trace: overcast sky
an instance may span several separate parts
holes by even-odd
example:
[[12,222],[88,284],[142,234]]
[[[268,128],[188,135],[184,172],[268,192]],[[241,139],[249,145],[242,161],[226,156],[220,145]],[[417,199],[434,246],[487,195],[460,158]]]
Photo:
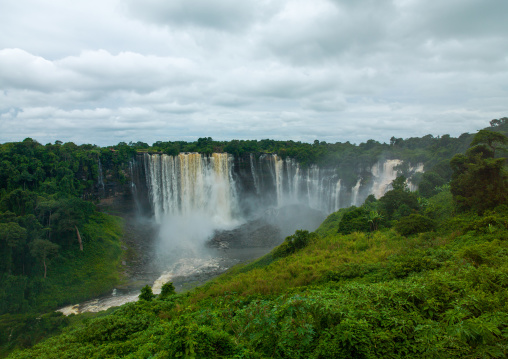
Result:
[[18,141],[30,136],[43,144],[57,140],[104,145],[133,141],[182,140],[190,141],[209,136],[217,140],[273,138],[310,142],[316,140],[362,143],[370,138],[387,143],[392,135],[405,138],[430,134],[456,136],[486,127],[491,119],[508,116],[508,1],[503,0],[99,0],[0,0],[0,142]]

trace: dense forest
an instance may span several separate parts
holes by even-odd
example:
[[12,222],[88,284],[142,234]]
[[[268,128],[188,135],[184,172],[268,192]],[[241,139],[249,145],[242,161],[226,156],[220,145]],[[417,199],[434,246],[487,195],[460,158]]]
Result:
[[[61,335],[48,339],[32,349],[13,353],[12,358],[155,357],[307,358],[454,357],[506,357],[508,353],[508,246],[508,181],[506,169],[508,118],[501,118],[476,134],[402,139],[392,138],[388,144],[370,140],[362,144],[260,140],[222,142],[203,137],[194,142],[121,143],[108,147],[62,143],[42,145],[32,139],[0,145],[0,344],[6,353],[15,348],[29,347],[45,336],[63,331]],[[362,206],[345,208],[331,214],[315,232],[297,231],[268,255],[249,264],[240,265],[206,285],[187,293],[175,294],[170,285],[157,297],[145,286],[141,300],[103,313],[64,317],[59,313],[50,313],[58,306],[101,294],[120,281],[122,220],[97,206],[104,197],[104,183],[126,184],[130,160],[139,152],[156,152],[174,155],[180,152],[227,152],[234,155],[272,153],[295,158],[304,166],[315,164],[354,171],[357,163],[373,164],[380,158],[399,158],[405,160],[391,189],[380,200],[370,195]],[[426,171],[413,179],[420,186],[417,192],[408,191],[405,177],[408,163],[423,163]]]

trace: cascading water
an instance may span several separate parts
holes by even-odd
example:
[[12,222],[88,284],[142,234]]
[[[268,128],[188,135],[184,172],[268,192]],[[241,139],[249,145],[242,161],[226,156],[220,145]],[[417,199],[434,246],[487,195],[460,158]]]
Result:
[[254,155],[251,153],[249,156],[251,172],[253,179],[254,186],[256,191],[256,194],[259,195],[260,193],[259,182],[259,178],[256,172],[257,172],[254,163]]
[[184,216],[201,213],[211,218],[219,225],[227,225],[235,221],[234,215],[237,210],[237,199],[235,186],[232,176],[232,157],[224,153],[215,153],[210,157],[195,153],[182,153],[177,156],[161,155],[145,155],[146,171],[150,197],[156,222],[161,223],[166,216]]
[[361,184],[361,178],[360,178],[352,189],[351,202],[351,206],[356,206],[358,203],[358,197]]
[[276,155],[268,156],[264,155],[259,158],[259,162],[268,162],[270,170],[273,175],[274,188],[277,206],[281,207],[286,205],[300,203],[325,213],[330,213],[339,209],[340,197],[341,193],[340,188],[340,179],[334,169],[323,169],[315,165],[302,169],[298,162],[294,159],[290,158],[282,159]]
[[138,195],[137,187],[135,182],[134,179],[135,177],[134,172],[134,168],[136,164],[135,160],[133,159],[132,158],[130,162],[129,160],[129,164],[130,180],[131,178],[130,184],[132,197],[133,197],[136,209],[136,211],[139,215],[141,212],[141,206],[139,202]]
[[397,176],[397,170],[394,168],[403,162],[399,160],[395,159],[376,163],[371,169],[371,172],[374,177],[373,188],[369,191],[378,199],[384,195],[388,188],[390,188],[391,183]]
[[335,211],[336,211],[340,209],[340,200],[341,184],[341,180],[340,178],[337,182],[334,194],[335,202]]
[[105,189],[105,185],[104,182],[102,165],[99,157],[98,162],[98,173],[97,186],[102,193],[104,193]]

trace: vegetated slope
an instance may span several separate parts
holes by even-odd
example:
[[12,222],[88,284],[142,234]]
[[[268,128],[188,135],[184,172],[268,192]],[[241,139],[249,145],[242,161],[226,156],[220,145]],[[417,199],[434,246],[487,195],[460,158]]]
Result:
[[98,296],[110,290],[121,281],[119,270],[122,251],[120,247],[120,238],[122,234],[122,224],[120,218],[106,215],[102,213],[95,213],[83,227],[81,233],[83,241],[84,251],[69,249],[63,249],[51,262],[48,269],[49,273],[47,279],[41,275],[34,277],[2,275],[2,304],[11,308],[33,308],[23,313],[13,311],[0,317],[0,357],[17,347],[30,347],[52,333],[59,332],[61,328],[69,324],[69,319],[58,312],[41,315],[41,311],[54,310],[59,305],[76,303],[94,296]]
[[[314,234],[299,230],[268,255],[252,263],[238,267],[193,292],[131,303],[92,319],[80,320],[61,335],[47,340],[29,350],[12,353],[11,358],[170,358],[174,357],[199,358],[461,358],[507,357],[508,353],[508,209],[505,202],[487,210],[455,212],[457,199],[452,196],[449,185],[439,188],[434,196],[419,198],[405,189],[402,179],[394,180],[394,188],[378,201],[370,197],[362,207],[345,209],[331,215]],[[506,190],[506,172],[501,175]]]
[[[422,176],[419,196],[406,190],[402,176],[393,183],[394,189],[379,200],[369,197],[363,207],[344,209],[331,215],[314,234],[299,230],[270,254],[250,264],[237,267],[211,283],[190,293],[140,301],[94,316],[76,316],[66,319],[56,315],[46,315],[24,321],[26,326],[12,326],[17,320],[6,316],[1,341],[9,345],[14,330],[43,335],[72,323],[62,335],[49,339],[30,350],[14,353],[13,358],[24,358],[191,357],[289,357],[293,358],[366,357],[505,357],[507,353],[507,242],[506,172],[502,137],[483,132],[465,155],[454,158],[451,185],[446,185],[446,168],[440,163]],[[17,204],[3,192],[3,205]],[[15,178],[22,184],[30,179],[26,174]],[[489,178],[494,178],[495,188],[489,185]],[[506,121],[495,126],[507,127]],[[5,211],[5,219],[13,216]]]
[[94,203],[83,199],[91,198],[96,186],[99,170],[97,158],[102,150],[90,145],[77,146],[71,143],[44,146],[29,138],[21,142],[0,145],[0,314],[10,314],[53,309],[58,305],[99,294],[109,289],[118,279],[118,265],[121,253],[119,241],[122,234],[122,224],[119,218],[97,212]]
[[72,303],[105,293],[120,281],[120,261],[122,253],[120,242],[123,232],[123,224],[120,218],[96,211],[94,203],[83,198],[90,198],[97,181],[99,149],[89,145],[59,144],[43,146],[30,138],[20,142],[0,145],[0,356],[13,348],[30,346],[67,323],[67,319],[57,315],[42,315],[41,312],[54,310],[59,306]]

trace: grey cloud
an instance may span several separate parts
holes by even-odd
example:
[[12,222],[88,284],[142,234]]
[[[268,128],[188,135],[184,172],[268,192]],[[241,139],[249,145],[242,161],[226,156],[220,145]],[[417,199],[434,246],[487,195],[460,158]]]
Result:
[[204,27],[219,30],[231,31],[244,30],[248,28],[257,21],[271,14],[273,10],[273,3],[276,1],[264,0],[257,1],[251,0],[238,1],[236,0],[217,0],[213,1],[205,0],[174,0],[170,1],[158,0],[150,0],[146,1],[134,0],[125,0],[127,12],[134,17],[153,22],[160,25]]
[[[329,2],[324,0],[307,3],[312,16],[308,16],[308,12],[286,9],[287,14],[281,13],[271,21],[264,31],[263,40],[272,53],[295,64],[322,64],[330,61],[335,62],[343,57],[360,55],[379,51],[378,47],[382,47],[382,42],[388,31],[390,16],[393,16],[393,7],[385,2],[375,2],[372,7],[352,6],[352,2],[337,1]],[[291,6],[296,7],[301,6],[302,2],[293,2]]]
[[2,8],[0,19],[5,28],[0,37],[0,141],[19,140],[29,136],[44,142],[58,139],[107,145],[121,141],[194,140],[207,135],[217,139],[260,138],[364,142],[370,138],[387,142],[391,136],[404,137],[434,134],[471,132],[488,124],[488,120],[505,116],[508,93],[508,44],[503,16],[507,12],[505,0],[452,0],[448,1],[400,0],[387,1],[369,0],[352,1],[340,0],[266,0],[262,1],[202,0],[175,1],[99,0],[70,5],[62,0],[47,3],[28,0],[22,3],[8,2]]
[[499,37],[506,29],[505,23],[508,10],[508,2],[501,0],[451,0],[447,1],[432,2],[424,1],[416,1],[407,9],[410,14],[411,18],[415,20],[416,26],[412,29],[440,38],[455,38],[459,39],[470,38],[478,38],[492,36]]

